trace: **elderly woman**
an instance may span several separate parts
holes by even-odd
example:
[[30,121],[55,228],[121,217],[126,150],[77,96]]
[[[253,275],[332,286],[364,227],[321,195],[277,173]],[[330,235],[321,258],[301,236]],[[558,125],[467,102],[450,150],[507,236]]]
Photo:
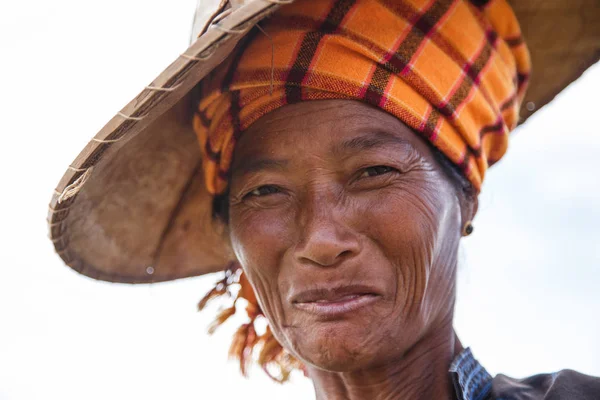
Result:
[[[285,381],[293,368],[301,369],[313,381],[317,399],[591,399],[600,397],[600,380],[571,371],[516,380],[500,375],[493,379],[460,342],[453,329],[458,247],[462,237],[472,233],[478,195],[487,168],[505,154],[509,132],[516,127],[530,72],[530,57],[515,15],[506,1],[386,0],[301,0],[283,6],[240,40],[240,36],[264,16],[247,4],[243,15],[227,9],[200,38],[221,35],[195,55],[183,54],[181,62],[213,71],[186,97],[194,102],[192,118],[179,106],[147,125],[155,103],[172,104],[166,95],[192,87],[180,71],[149,87],[136,106],[120,113],[113,125],[94,139],[93,147],[77,162],[52,201],[51,232],[60,254],[74,268],[98,279],[135,282],[166,280],[208,272],[227,266],[225,276],[200,303],[201,310],[214,297],[231,296],[234,303],[220,313],[211,331],[245,305],[250,320],[237,330],[231,349],[244,371],[254,357],[274,379]],[[130,153],[161,154],[173,160],[158,168],[134,188],[123,187],[123,164],[145,158]],[[158,216],[142,227],[160,232],[148,239],[135,223],[122,222],[122,209],[133,215],[142,211],[122,205],[127,195]],[[193,151],[174,124],[186,127],[189,119],[200,143],[201,156],[192,157]],[[219,65],[214,54],[228,45],[224,38],[236,36],[239,43]],[[125,135],[129,130],[160,132],[143,140]],[[162,183],[166,189],[147,200],[143,185],[156,188]],[[265,316],[269,326],[262,332],[254,323]],[[186,171],[188,179],[171,182]],[[272,12],[273,5],[262,4],[263,11]],[[169,152],[169,146],[184,149]]]

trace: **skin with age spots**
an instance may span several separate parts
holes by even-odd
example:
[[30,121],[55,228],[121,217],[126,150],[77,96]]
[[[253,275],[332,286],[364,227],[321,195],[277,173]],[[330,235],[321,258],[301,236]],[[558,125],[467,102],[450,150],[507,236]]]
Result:
[[257,295],[259,303],[269,321],[275,336],[286,349],[306,364],[319,399],[452,399],[454,394],[448,372],[451,360],[461,348],[452,328],[458,246],[462,227],[476,212],[476,199],[465,196],[437,161],[427,143],[395,117],[365,104],[349,100],[323,100],[285,106],[259,119],[242,135],[235,149],[229,196],[229,233],[233,249]]

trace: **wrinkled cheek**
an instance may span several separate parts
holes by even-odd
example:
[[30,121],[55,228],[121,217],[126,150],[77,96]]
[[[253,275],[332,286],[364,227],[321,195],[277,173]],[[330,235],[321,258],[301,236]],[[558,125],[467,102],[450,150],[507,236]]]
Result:
[[244,268],[244,269],[257,297],[258,302],[261,309],[269,321],[273,325],[272,321],[278,321],[281,315],[281,298],[280,293],[274,281],[270,275],[252,269]]
[[260,268],[250,265],[241,265],[253,289],[261,309],[267,319],[276,338],[281,341],[283,336],[281,333],[286,322],[286,316],[283,307],[283,297],[277,284],[276,275]]
[[395,303],[395,311],[401,319],[406,321],[426,318],[431,308],[428,299],[428,291],[438,231],[438,220],[435,206],[425,203],[422,196],[412,195],[408,190],[399,195],[388,196],[385,203],[378,209],[391,210],[387,212],[369,212],[371,236],[380,240],[382,249],[386,252],[385,256],[395,267],[397,285]]
[[[421,196],[413,202],[414,207],[413,212],[419,216],[414,230],[415,234],[406,243],[408,257],[403,269],[410,275],[404,284],[407,295],[405,308],[403,314],[412,320],[418,320],[422,326],[428,325],[444,309],[444,303],[449,301],[447,287],[453,283],[453,275],[449,272],[453,270],[453,257],[447,255],[456,253],[450,249],[455,249],[457,245],[445,227],[444,218],[446,206],[432,202],[427,203],[422,201],[427,196]],[[441,253],[445,257],[440,257]]]
[[229,230],[231,243],[235,254],[238,260],[245,269],[250,264],[254,264],[261,261],[260,258],[265,256],[261,250],[271,240],[268,236],[261,233],[264,228],[260,225],[256,225],[256,218],[252,213],[244,212],[232,212],[230,219],[230,226]]
[[281,239],[286,237],[286,231],[281,219],[265,217],[252,216],[241,214],[232,214],[231,218],[230,237],[234,252],[255,292],[261,309],[269,321],[277,338],[278,323],[285,321],[285,315],[282,306],[282,296],[278,281],[280,260],[284,253],[286,244]]
[[407,253],[411,255],[402,269],[407,271],[405,275],[408,275],[403,288],[406,295],[405,304],[402,315],[406,315],[408,319],[426,319],[429,307],[428,296],[427,296],[429,285],[431,266],[431,249],[424,239],[421,245],[416,247],[414,242],[412,248]]

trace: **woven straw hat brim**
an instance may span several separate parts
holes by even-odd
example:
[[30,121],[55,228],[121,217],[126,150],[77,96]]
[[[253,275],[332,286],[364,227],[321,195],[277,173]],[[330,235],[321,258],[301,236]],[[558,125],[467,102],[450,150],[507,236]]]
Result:
[[[252,0],[237,8],[221,7],[225,12],[193,44],[117,115],[108,122],[75,159],[59,183],[51,200],[49,214],[50,236],[57,252],[68,266],[89,277],[112,282],[143,283],[164,281],[200,275],[221,270],[234,258],[222,225],[212,218],[212,198],[205,189],[199,147],[191,125],[191,92],[196,85],[231,54],[239,42],[254,25],[286,1]],[[574,0],[532,1],[512,0],[513,5],[532,55],[533,75],[521,114],[522,122],[549,101],[600,58],[600,8],[596,0]]]

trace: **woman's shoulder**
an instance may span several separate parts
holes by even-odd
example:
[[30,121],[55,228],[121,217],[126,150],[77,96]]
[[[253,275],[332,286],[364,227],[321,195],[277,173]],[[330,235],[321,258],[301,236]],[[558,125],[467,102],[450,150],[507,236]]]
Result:
[[587,375],[569,369],[565,369],[558,372],[546,374],[540,374],[521,379],[512,378],[502,374],[497,375],[493,380],[492,385],[492,399],[517,400],[561,400],[565,399],[572,400],[596,400],[600,399],[600,378]]

